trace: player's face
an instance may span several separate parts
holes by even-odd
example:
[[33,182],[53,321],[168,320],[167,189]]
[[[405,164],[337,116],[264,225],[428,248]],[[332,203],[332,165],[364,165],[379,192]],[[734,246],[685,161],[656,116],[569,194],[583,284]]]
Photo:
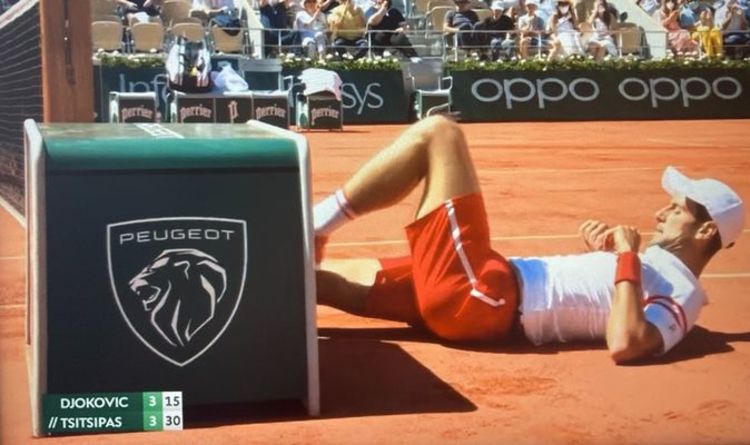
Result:
[[665,248],[676,248],[683,245],[694,236],[697,229],[696,218],[688,207],[685,196],[677,196],[672,198],[669,204],[657,211],[655,215],[656,221],[655,233],[650,243],[652,245],[658,245]]

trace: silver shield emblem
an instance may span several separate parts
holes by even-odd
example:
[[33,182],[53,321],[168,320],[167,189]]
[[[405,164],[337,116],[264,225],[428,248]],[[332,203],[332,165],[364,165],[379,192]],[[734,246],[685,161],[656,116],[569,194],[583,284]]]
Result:
[[165,360],[181,367],[193,361],[209,349],[221,336],[230,324],[240,303],[244,288],[247,264],[246,221],[232,219],[199,217],[169,217],[118,222],[107,226],[108,265],[111,285],[116,303],[128,326],[142,343]]

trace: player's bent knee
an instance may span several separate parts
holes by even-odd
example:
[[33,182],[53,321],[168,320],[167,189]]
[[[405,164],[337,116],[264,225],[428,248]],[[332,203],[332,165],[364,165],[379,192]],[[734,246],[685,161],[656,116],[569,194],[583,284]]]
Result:
[[462,134],[462,131],[459,125],[453,120],[445,116],[439,115],[433,115],[423,119],[419,124],[423,130],[431,136],[443,137],[447,134],[454,133]]

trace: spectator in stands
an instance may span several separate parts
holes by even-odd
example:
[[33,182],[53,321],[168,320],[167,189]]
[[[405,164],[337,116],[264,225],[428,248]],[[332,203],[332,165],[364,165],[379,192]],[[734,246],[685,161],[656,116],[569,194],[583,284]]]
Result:
[[340,5],[333,9],[328,17],[329,28],[332,32],[333,45],[340,54],[344,54],[348,49],[352,49],[352,53],[355,58],[360,58],[366,55],[367,51],[367,42],[365,38],[365,34],[366,22],[364,13],[361,8],[357,7],[353,0],[342,0]]
[[[492,60],[496,60],[501,57],[505,59],[511,58],[515,49],[515,21],[513,17],[505,13],[506,5],[502,0],[494,0],[490,7],[492,15],[479,24],[475,26],[475,29],[480,29],[486,32],[480,35],[483,39],[484,46],[489,46]],[[509,10],[508,13],[513,13]]]
[[259,0],[260,18],[262,25],[267,29],[264,33],[264,37],[266,49],[266,54],[273,54],[278,50],[279,46],[288,47],[298,45],[297,33],[292,31],[289,25],[287,11],[289,0]]
[[322,11],[319,3],[314,0],[304,0],[304,10],[297,13],[294,24],[294,29],[299,31],[303,49],[306,50],[308,57],[313,58],[316,56],[322,57],[325,53],[327,44],[327,23],[325,15]]
[[240,33],[242,27],[242,23],[240,19],[239,9],[236,4],[235,0],[193,0],[192,8],[190,14],[191,17],[199,18],[203,24],[221,28],[225,32],[229,35],[234,36]]
[[117,0],[117,5],[121,7],[127,22],[130,25],[140,22],[160,21],[160,12],[161,0]]
[[365,13],[367,21],[367,28],[371,31],[370,40],[373,50],[377,54],[382,54],[387,47],[392,47],[400,52],[407,58],[417,57],[417,55],[404,31],[406,30],[406,20],[402,14],[397,8],[392,7],[392,0],[375,0],[375,2]]
[[557,7],[556,0],[538,0],[537,11],[537,15],[547,24],[548,24],[552,16],[557,13]]
[[201,11],[210,19],[220,14],[226,14],[237,15],[238,9],[235,0],[193,0],[193,6],[192,10]]
[[456,10],[449,11],[445,16],[443,30],[447,33],[446,36],[449,46],[454,43],[454,36],[457,36],[456,41],[459,48],[469,49],[477,46],[482,43],[476,40],[473,32],[475,24],[477,24],[479,20],[478,16],[471,8],[470,0],[455,0]]
[[680,10],[675,0],[662,0],[662,6],[658,14],[659,19],[661,24],[666,28],[667,32],[668,46],[676,55],[689,53],[696,50],[696,44],[691,38],[689,31],[681,28],[679,24],[679,18]]
[[511,12],[511,16],[516,20],[527,13],[526,4],[526,0],[507,0],[506,4]]
[[750,26],[748,26],[748,20],[743,11],[736,0],[727,0],[724,6],[717,10],[715,18],[715,24],[720,27],[723,34],[723,40],[724,52],[728,57],[739,58],[745,57],[748,52],[748,45],[750,45]]
[[544,35],[545,25],[544,21],[537,15],[537,10],[538,4],[536,0],[527,0],[526,5],[527,13],[518,19],[518,28],[521,34],[519,45],[519,52],[522,58],[528,58],[530,48],[538,48],[539,54],[548,47],[548,42]]
[[687,30],[693,30],[697,25],[699,21],[698,1],[693,1],[689,2],[685,0],[676,0],[680,11],[679,19],[680,27]]
[[700,16],[699,23],[692,35],[693,39],[697,41],[702,52],[705,57],[721,57],[723,53],[721,29],[715,25],[713,15],[710,9],[706,9],[701,12]]
[[340,2],[337,0],[323,0],[320,2],[320,6],[323,13],[327,15],[334,9],[340,5]]
[[582,47],[580,41],[580,34],[576,16],[572,8],[569,0],[557,0],[557,13],[551,17],[548,26],[548,30],[551,36],[550,42],[551,50],[548,56],[548,61],[554,60],[560,56],[567,56],[575,54],[582,54]]
[[612,29],[615,24],[615,18],[608,7],[606,0],[596,0],[595,4],[595,8],[589,16],[588,21],[592,28],[592,36],[588,43],[588,51],[598,60],[600,60],[607,54],[614,57],[618,54],[617,48],[614,41],[612,33]]

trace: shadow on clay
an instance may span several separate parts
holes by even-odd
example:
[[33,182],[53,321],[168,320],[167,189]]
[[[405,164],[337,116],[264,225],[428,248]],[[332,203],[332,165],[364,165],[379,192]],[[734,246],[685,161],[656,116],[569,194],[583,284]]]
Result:
[[[321,418],[340,418],[408,414],[466,412],[478,410],[476,406],[397,345],[372,338],[357,338],[338,337],[319,339]],[[201,428],[235,424],[298,421],[318,419],[307,416],[305,408],[300,401],[280,401],[272,402],[213,405],[185,409],[185,423],[188,428]]]
[[[424,329],[408,327],[402,328],[323,328],[319,331],[321,336],[342,339],[377,339],[385,341],[408,341],[441,344],[447,347],[464,350],[483,352],[494,352],[506,354],[554,354],[570,351],[593,350],[606,350],[604,342],[575,342],[560,344],[554,343],[535,347],[519,333],[514,335],[513,339],[505,343],[496,344],[490,343],[453,343],[440,341]],[[731,352],[735,349],[730,343],[741,342],[750,342],[750,332],[728,333],[710,330],[697,324],[685,338],[671,351],[664,356],[633,364],[634,366],[661,365],[696,359],[711,355]]]
[[640,366],[647,365],[661,365],[696,359],[712,355],[732,352],[736,349],[730,344],[737,342],[750,342],[750,332],[745,332],[729,333],[710,330],[701,326],[696,325],[680,343],[671,351],[662,357],[659,357],[653,360],[635,364]]

